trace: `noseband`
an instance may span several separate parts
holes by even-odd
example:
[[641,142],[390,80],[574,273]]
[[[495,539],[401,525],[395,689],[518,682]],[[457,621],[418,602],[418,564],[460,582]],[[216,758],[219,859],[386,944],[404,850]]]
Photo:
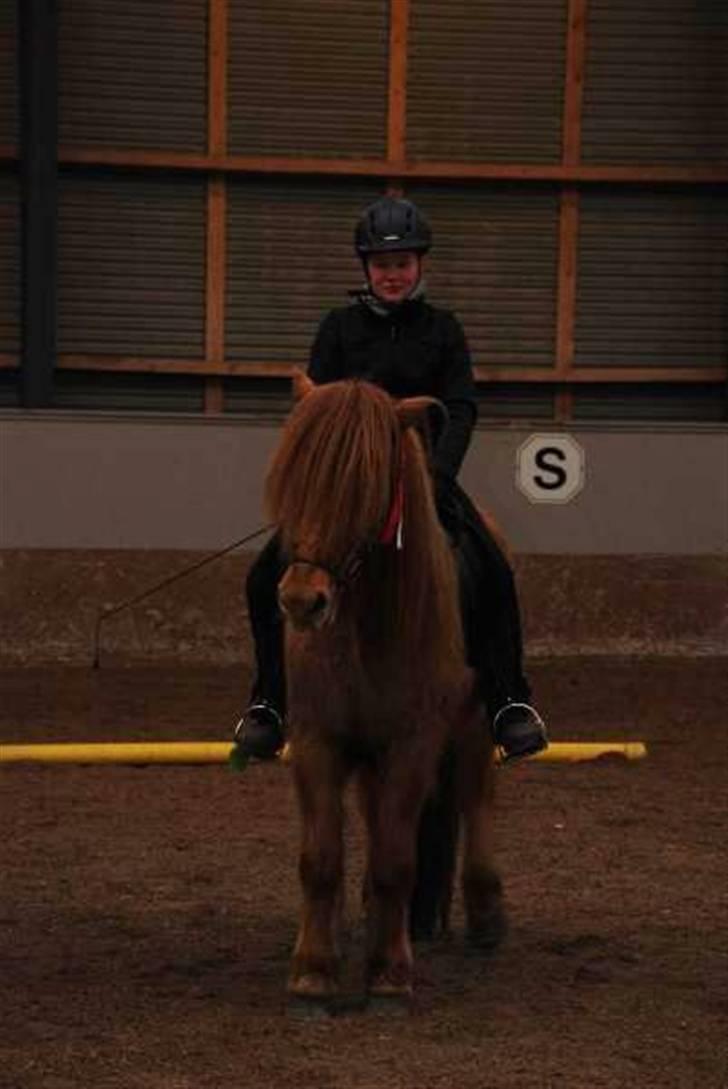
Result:
[[340,590],[354,582],[360,572],[365,558],[372,548],[372,544],[365,544],[356,547],[347,557],[342,564],[336,568],[318,561],[295,555],[291,558],[289,566],[300,565],[322,571],[328,575]]

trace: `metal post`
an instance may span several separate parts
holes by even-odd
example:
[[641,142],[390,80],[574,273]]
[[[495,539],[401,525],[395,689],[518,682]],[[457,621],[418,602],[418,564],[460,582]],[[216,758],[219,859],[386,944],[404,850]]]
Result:
[[57,0],[18,0],[21,188],[22,218],[22,351],[21,400],[28,409],[51,405],[53,393],[53,374],[56,352],[57,241],[57,108],[58,86],[57,33]]

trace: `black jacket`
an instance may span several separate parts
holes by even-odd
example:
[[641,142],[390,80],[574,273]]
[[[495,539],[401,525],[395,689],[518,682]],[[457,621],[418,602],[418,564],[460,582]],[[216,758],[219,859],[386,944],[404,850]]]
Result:
[[363,301],[330,311],[320,324],[311,352],[308,374],[317,384],[357,377],[373,382],[395,397],[426,395],[437,398],[445,405],[450,419],[437,438],[434,453],[434,467],[437,474],[454,482],[467,450],[477,414],[474,380],[469,352],[461,325],[451,312],[432,306],[422,298],[404,303],[389,315],[378,315]]

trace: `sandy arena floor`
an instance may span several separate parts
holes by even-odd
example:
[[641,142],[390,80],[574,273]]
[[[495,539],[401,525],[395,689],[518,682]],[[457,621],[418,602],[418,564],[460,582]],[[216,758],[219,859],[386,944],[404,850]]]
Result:
[[[356,908],[361,865],[359,821],[350,820],[348,1011],[337,1017],[301,1022],[286,1012],[284,984],[298,905],[296,866],[297,830],[289,773],[282,767],[258,766],[237,777],[223,767],[0,767],[2,822],[0,853],[0,1083],[1,1089],[285,1089],[532,1089],[724,1089],[728,1084],[728,667],[724,660],[590,660],[539,661],[530,671],[555,739],[646,739],[649,759],[635,765],[612,759],[579,766],[523,766],[499,772],[498,834],[512,928],[504,947],[488,961],[466,953],[459,931],[449,942],[418,948],[416,999],[412,1014],[390,1019],[367,1011],[360,1004],[361,937]],[[1,673],[0,742],[46,740],[227,739],[245,681],[234,671],[58,670]]]

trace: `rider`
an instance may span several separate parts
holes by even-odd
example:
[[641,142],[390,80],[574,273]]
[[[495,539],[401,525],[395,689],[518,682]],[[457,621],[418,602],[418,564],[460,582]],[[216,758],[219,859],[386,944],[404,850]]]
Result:
[[[495,741],[506,759],[530,755],[546,747],[546,731],[539,713],[530,705],[530,688],[523,673],[520,620],[513,575],[508,562],[456,478],[468,448],[477,413],[473,372],[464,333],[455,315],[426,302],[422,268],[432,240],[429,225],[417,207],[410,201],[385,195],[363,211],[355,229],[355,244],[367,281],[351,305],[330,311],[320,324],[310,355],[309,376],[318,384],[349,378],[363,378],[380,386],[395,397],[430,395],[444,404],[448,420],[434,440],[433,467],[437,508],[441,522],[456,545],[460,561],[465,635],[469,663],[474,668]],[[283,661],[283,623],[277,604],[277,586],[285,568],[278,540],[274,535],[252,566],[247,581],[249,615],[256,646],[257,674],[250,704],[235,729],[236,740],[246,754],[264,759],[274,756],[284,742],[285,684]]]

